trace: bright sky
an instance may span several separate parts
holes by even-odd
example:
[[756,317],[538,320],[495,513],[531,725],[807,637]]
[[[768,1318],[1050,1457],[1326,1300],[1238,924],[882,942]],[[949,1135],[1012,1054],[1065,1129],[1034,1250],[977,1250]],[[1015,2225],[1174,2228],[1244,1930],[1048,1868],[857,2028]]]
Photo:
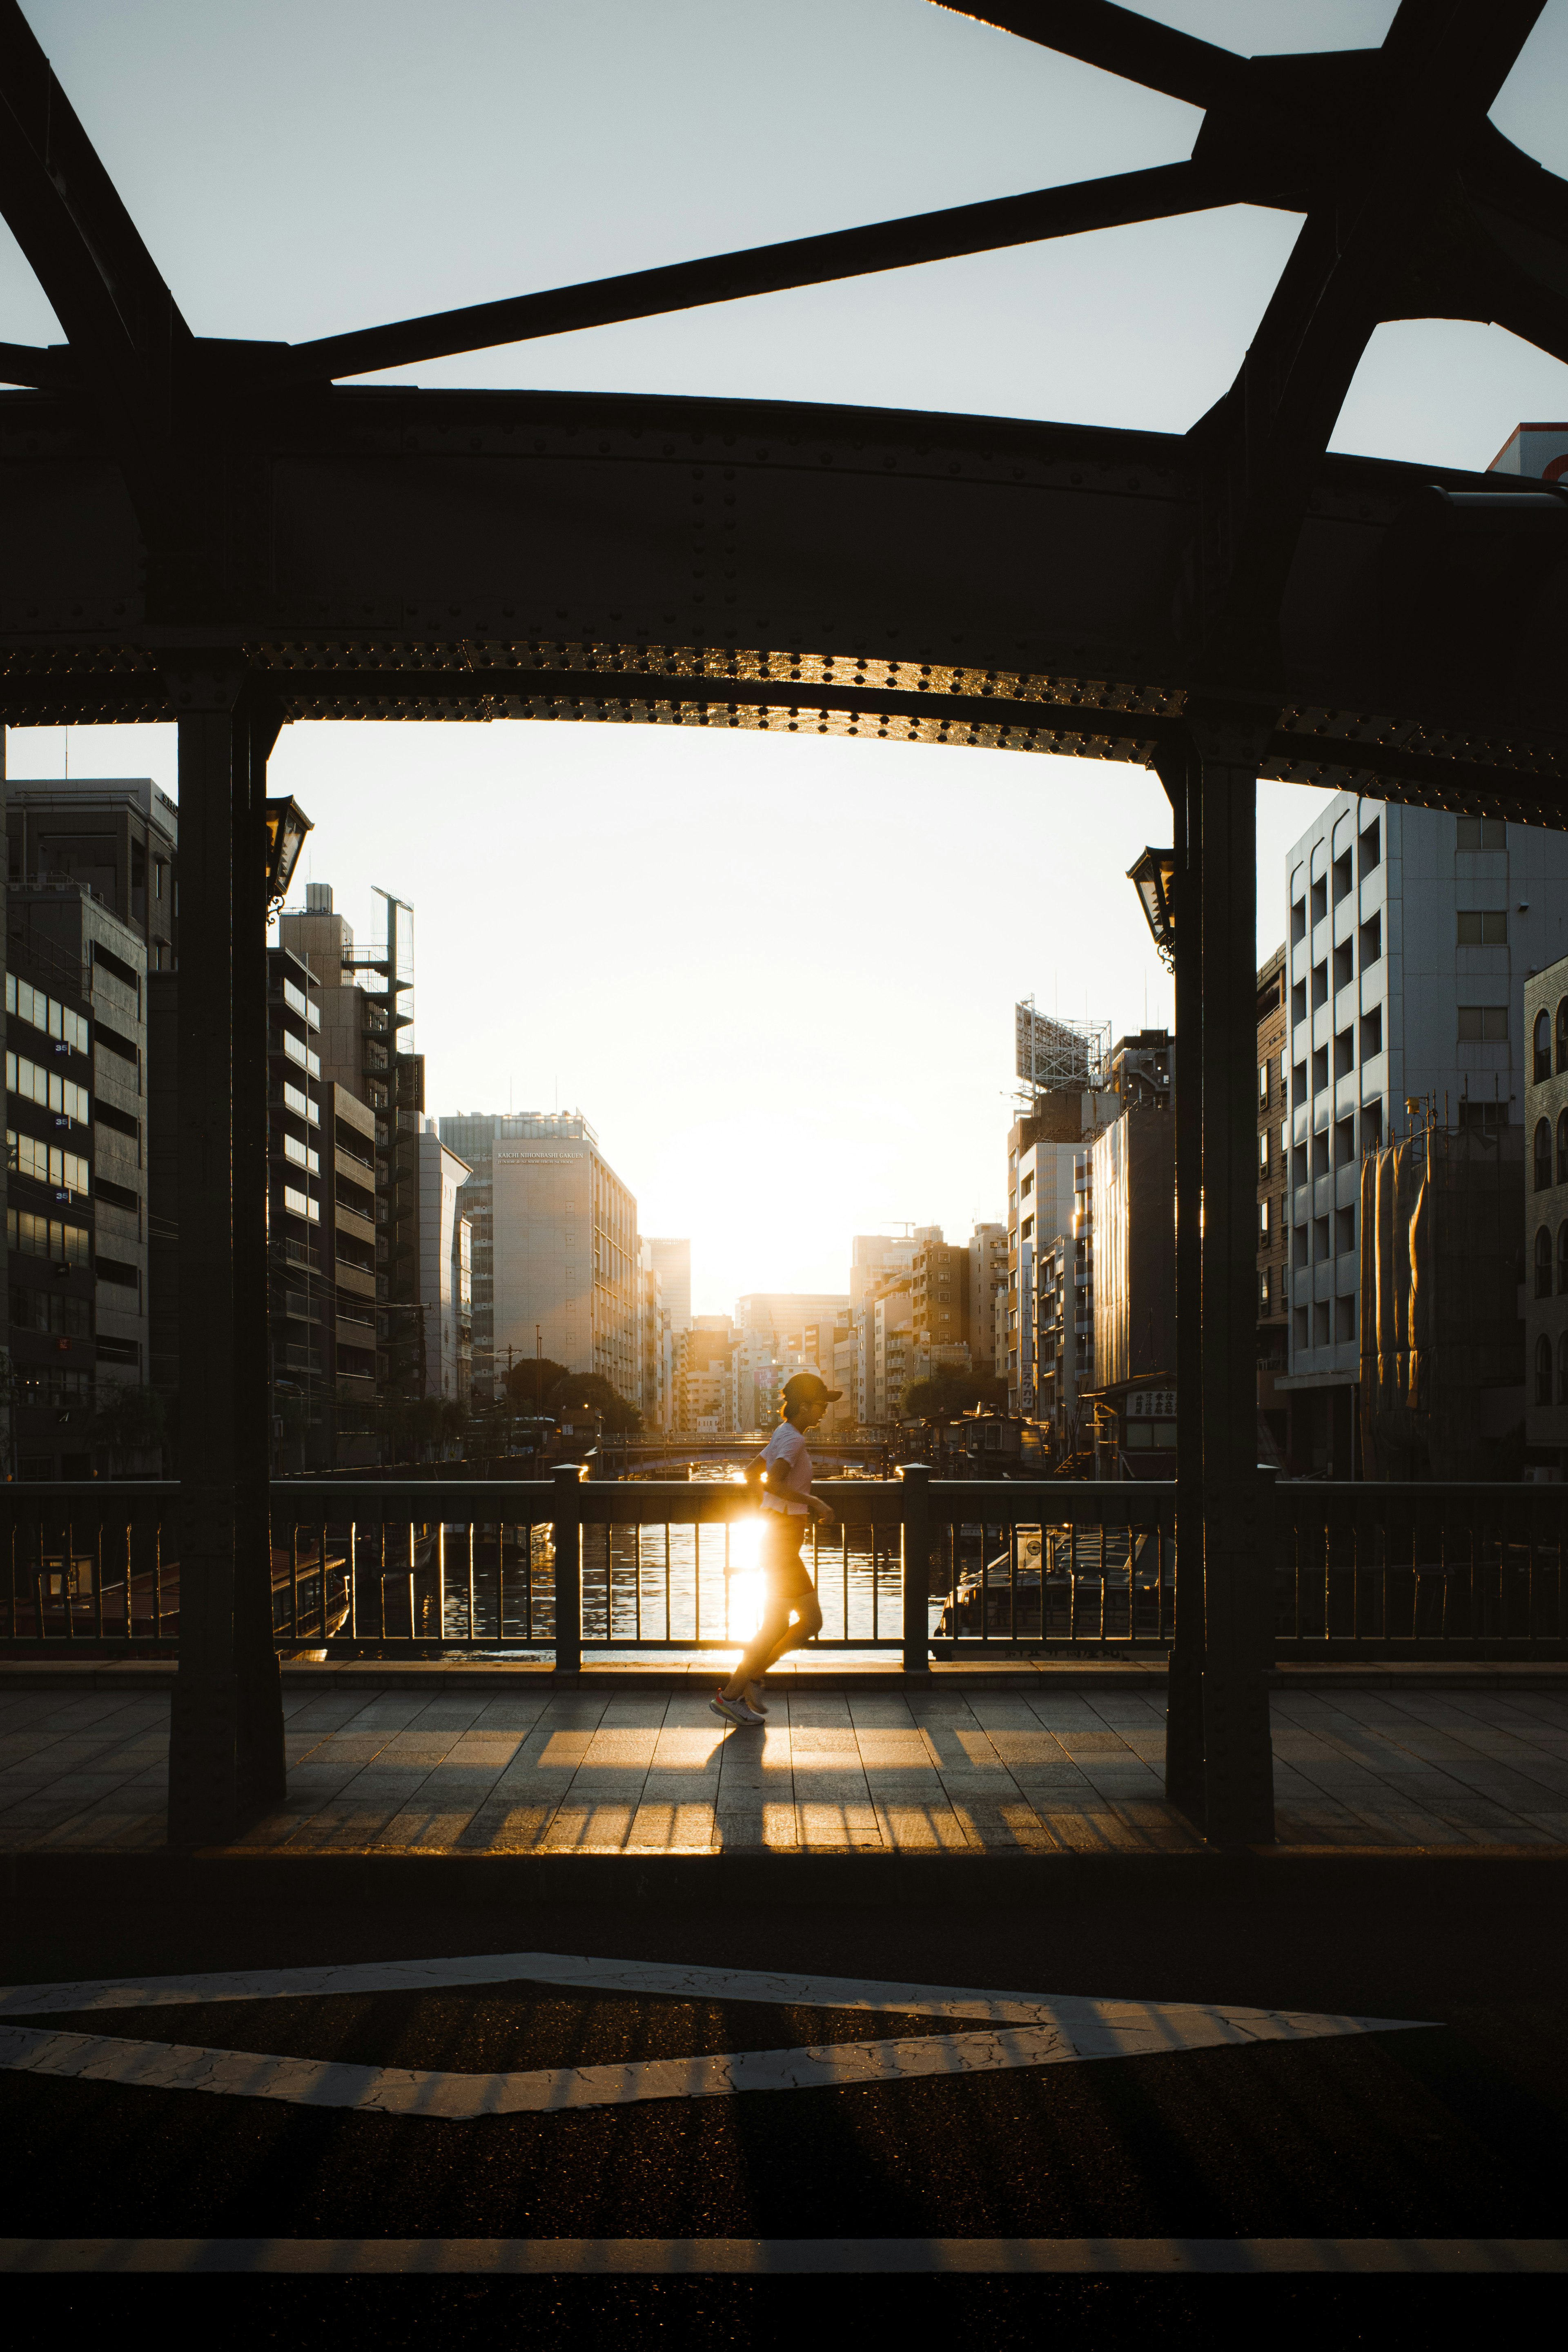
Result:
[[[1016,998],[1133,1027],[1170,1018],[1171,998],[1123,872],[1144,843],[1170,837],[1164,794],[1142,771],[953,748],[620,727],[405,724],[289,727],[270,772],[316,821],[305,869],[368,931],[373,881],[416,902],[418,1023],[432,1111],[582,1106],[653,1234],[691,1235],[695,1309],[721,1312],[747,1289],[845,1287],[851,1233],[1001,1214]],[[761,0],[24,0],[25,10],[197,332],[295,340],[448,306],[1184,156],[1199,119],[1188,109],[915,0],[795,0],[785,18]],[[1235,210],[607,329],[400,372],[419,383],[770,395],[1185,429],[1228,385],[1296,229],[1287,215]],[[1521,418],[1568,415],[1568,371],[1497,330],[1436,321],[1380,329],[1352,388],[1337,448],[1481,467]],[[1393,0],[1187,0],[1145,12],[1238,50],[1375,45]],[[1568,0],[1552,0],[1493,116],[1527,152],[1568,173]],[[1295,787],[1260,786],[1260,954],[1282,935],[1282,856],[1321,798]],[[72,730],[71,772],[176,780],[173,729]],[[0,334],[17,341],[58,340],[58,329],[14,247],[0,230]],[[13,731],[11,775],[59,775],[62,732]]]

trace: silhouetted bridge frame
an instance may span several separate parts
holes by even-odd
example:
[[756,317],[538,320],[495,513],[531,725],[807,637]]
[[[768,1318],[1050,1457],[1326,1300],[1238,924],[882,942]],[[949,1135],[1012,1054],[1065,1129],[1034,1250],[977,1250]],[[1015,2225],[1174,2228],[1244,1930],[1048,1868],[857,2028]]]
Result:
[[[1568,499],[1543,485],[1327,455],[1336,416],[1375,326],[1414,315],[1490,320],[1568,360],[1568,190],[1491,128],[1487,114],[1539,12],[1540,0],[1403,0],[1381,50],[1245,59],[1100,0],[989,0],[987,20],[1202,109],[1190,161],[289,346],[194,336],[19,12],[0,0],[0,205],[67,333],[63,349],[1,350],[0,458],[0,714],[8,724],[179,720],[182,904],[181,1097],[183,1361],[184,1562],[188,1580],[171,1755],[171,1838],[216,1841],[284,1788],[280,1696],[268,1620],[263,857],[266,760],[281,725],[295,718],[562,719],[848,733],[1152,764],[1170,793],[1175,840],[1181,1580],[1170,1687],[1167,1791],[1220,1844],[1271,1835],[1271,1766],[1258,1622],[1254,1342],[1255,781],[1262,774],[1538,824],[1563,824],[1568,746],[1557,671],[1568,610]],[[782,403],[343,387],[333,380],[455,352],[1238,202],[1300,214],[1301,231],[1230,392],[1184,436]]]

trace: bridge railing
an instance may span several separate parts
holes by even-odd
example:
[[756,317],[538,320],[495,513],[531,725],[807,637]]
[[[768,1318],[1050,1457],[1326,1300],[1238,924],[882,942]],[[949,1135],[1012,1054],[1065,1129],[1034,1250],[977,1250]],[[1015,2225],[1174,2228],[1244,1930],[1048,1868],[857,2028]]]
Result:
[[[753,1630],[759,1601],[754,1504],[740,1485],[586,1481],[561,1467],[549,1481],[288,1479],[272,1487],[272,1612],[279,1647],[338,1654],[543,1654],[572,1668],[588,1653],[734,1651]],[[946,1655],[1163,1653],[1173,1633],[1176,1488],[1171,1484],[933,1480],[920,1465],[895,1480],[823,1482],[837,1517],[811,1534],[805,1554],[825,1615],[818,1648]],[[1300,1482],[1260,1490],[1258,1571],[1270,1584],[1274,1657],[1568,1657],[1568,1487],[1334,1486]],[[179,1488],[168,1481],[0,1486],[0,1645],[10,1654],[176,1652],[180,1613]]]

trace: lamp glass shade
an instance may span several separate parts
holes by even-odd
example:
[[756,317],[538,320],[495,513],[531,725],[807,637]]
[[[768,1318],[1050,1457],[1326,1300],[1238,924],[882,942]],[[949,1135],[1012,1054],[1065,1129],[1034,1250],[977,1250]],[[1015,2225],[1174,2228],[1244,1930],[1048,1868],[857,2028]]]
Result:
[[268,842],[268,896],[269,903],[281,902],[287,896],[304,839],[313,825],[291,797],[268,799],[265,804]]
[[1147,846],[1128,874],[1137,890],[1152,938],[1163,961],[1169,966],[1173,954],[1174,932],[1173,888],[1175,863],[1173,849]]

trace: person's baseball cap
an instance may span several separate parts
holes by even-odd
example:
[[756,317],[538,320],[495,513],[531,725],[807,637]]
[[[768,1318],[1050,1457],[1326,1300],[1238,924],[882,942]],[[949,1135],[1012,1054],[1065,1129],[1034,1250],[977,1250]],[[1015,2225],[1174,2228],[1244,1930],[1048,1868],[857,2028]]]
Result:
[[818,1375],[809,1372],[800,1372],[792,1376],[784,1384],[783,1394],[787,1410],[800,1403],[819,1399],[830,1402],[840,1400],[844,1392],[840,1390],[829,1388]]

